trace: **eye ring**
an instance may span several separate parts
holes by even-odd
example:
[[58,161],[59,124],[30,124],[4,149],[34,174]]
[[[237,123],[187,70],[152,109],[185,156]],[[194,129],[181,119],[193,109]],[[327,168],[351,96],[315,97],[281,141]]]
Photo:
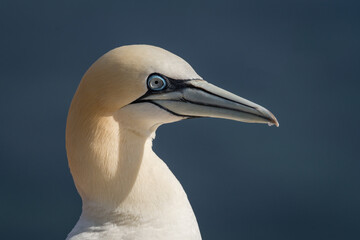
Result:
[[154,75],[149,76],[147,82],[148,87],[150,90],[157,91],[163,90],[167,85],[167,83],[165,79],[161,76],[157,74],[152,74]]

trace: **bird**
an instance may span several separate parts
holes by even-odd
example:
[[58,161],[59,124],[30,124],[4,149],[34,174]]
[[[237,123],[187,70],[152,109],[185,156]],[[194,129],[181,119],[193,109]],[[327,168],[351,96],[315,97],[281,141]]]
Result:
[[152,142],[155,137],[155,132],[160,125],[193,118],[208,117],[220,118],[252,123],[263,123],[279,126],[278,121],[272,113],[263,107],[209,83],[199,76],[187,62],[173,53],[156,46],[138,44],[122,46],[109,51],[94,62],[83,76],[71,102],[66,123],[66,148],[69,167],[77,190],[82,200],[82,211],[78,221],[66,238],[70,240],[97,239],[146,240],[161,240],[165,239],[178,240],[200,240],[201,235],[195,215],[183,187],[165,163],[152,151]]

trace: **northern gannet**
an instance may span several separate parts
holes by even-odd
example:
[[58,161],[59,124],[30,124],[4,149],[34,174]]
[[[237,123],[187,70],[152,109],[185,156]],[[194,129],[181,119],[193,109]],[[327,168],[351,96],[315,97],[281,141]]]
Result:
[[66,239],[77,240],[88,239],[155,240],[197,240],[201,238],[196,218],[183,188],[164,162],[152,151],[152,139],[157,128],[163,124],[195,117],[210,117],[230,119],[244,122],[263,123],[278,125],[276,118],[265,108],[208,83],[199,76],[188,63],[181,58],[163,49],[147,45],[131,45],[113,49],[98,59],[85,73],[73,98],[69,111],[66,130],[66,146],[69,165],[76,187],[82,199],[82,215]]

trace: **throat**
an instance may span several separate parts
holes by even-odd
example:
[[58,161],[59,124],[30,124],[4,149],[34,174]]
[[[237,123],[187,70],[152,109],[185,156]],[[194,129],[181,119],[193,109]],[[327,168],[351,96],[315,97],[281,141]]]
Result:
[[72,173],[78,190],[83,200],[83,216],[90,220],[97,222],[117,221],[121,221],[125,218],[142,219],[146,221],[152,218],[156,218],[167,212],[174,207],[179,207],[179,204],[185,205],[189,205],[186,195],[181,185],[166,165],[152,150],[152,142],[154,135],[150,132],[144,135],[130,128],[127,128],[118,122],[111,118],[103,118],[97,121],[96,131],[84,138],[88,140],[80,147],[82,154],[71,155],[72,151],[69,151],[69,161]]
[[201,239],[196,219],[187,197],[181,185],[166,165],[151,149],[151,141],[150,137],[144,144],[144,151],[136,178],[129,192],[116,207],[103,207],[107,205],[86,201],[83,202],[83,211],[79,221],[71,234],[74,236],[79,234],[85,236],[90,232],[97,232],[99,239],[103,239],[109,236],[118,236],[130,237],[136,239],[132,234],[142,236],[147,239],[154,234],[159,234],[159,236],[154,236],[154,239]]
[[[70,127],[77,130],[67,136],[67,146],[69,165],[77,188],[82,198],[83,205],[81,217],[69,237],[82,235],[89,232],[110,233],[117,230],[116,236],[123,234],[129,229],[146,235],[145,231],[156,232],[168,231],[174,233],[187,232],[187,229],[192,229],[191,234],[200,236],[196,220],[186,195],[181,185],[166,165],[152,150],[152,134],[143,135],[136,131],[126,128],[112,117],[104,117],[93,122],[89,121],[85,124]],[[169,236],[164,239],[177,239]],[[107,236],[99,236],[99,239],[103,239]]]
[[[113,197],[117,196],[117,200],[117,204],[103,209],[106,204],[100,202],[95,204],[91,201],[87,201],[83,202],[83,210],[89,218],[93,218],[99,215],[99,210],[104,212],[103,221],[119,222],[119,224],[130,219],[138,221],[148,221],[152,219],[164,217],[162,215],[171,213],[172,209],[181,208],[190,206],[186,195],[181,185],[167,166],[152,150],[151,143],[153,139],[149,138],[145,142],[141,160],[129,159],[125,159],[118,164],[122,167],[118,185],[111,189]],[[118,196],[116,192],[121,193]]]

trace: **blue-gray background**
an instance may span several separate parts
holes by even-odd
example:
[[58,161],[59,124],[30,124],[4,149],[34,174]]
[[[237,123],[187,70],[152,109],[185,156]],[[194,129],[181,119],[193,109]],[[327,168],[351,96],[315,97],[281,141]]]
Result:
[[163,158],[184,186],[194,209],[204,239],[342,239],[360,239],[360,178],[359,137],[360,103],[359,99],[360,53],[360,8],[356,1],[210,1],[184,0],[175,2],[167,1],[6,1],[0,3],[1,48],[0,67],[0,148],[1,167],[0,178],[0,230],[2,239],[64,239],[79,217],[81,209],[81,201],[73,184],[67,164],[64,135],[67,112],[71,99],[82,76],[92,62],[110,49],[126,44],[145,43],[160,46],[186,59],[202,77],[208,81],[267,107],[276,115],[280,123],[280,128],[215,119],[195,119],[163,126],[158,130],[154,147],[159,156]]

